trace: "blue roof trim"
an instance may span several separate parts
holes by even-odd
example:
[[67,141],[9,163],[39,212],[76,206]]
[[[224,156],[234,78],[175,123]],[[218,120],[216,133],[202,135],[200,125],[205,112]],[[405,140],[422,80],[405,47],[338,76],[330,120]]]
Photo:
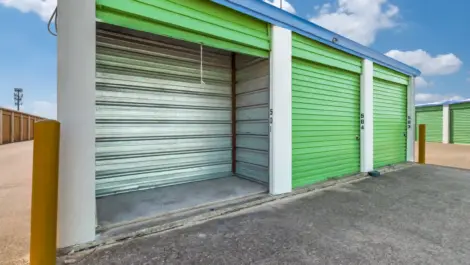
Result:
[[[299,17],[274,6],[261,0],[211,0],[214,2],[267,22],[290,30],[297,33],[335,48],[341,50],[359,57],[368,59],[378,64],[405,74],[413,76],[418,76],[422,73],[417,69],[400,62],[385,55],[360,44]],[[336,43],[331,42],[334,37],[338,40]]]
[[420,104],[414,106],[416,107],[427,107],[434,106],[449,105],[463,103],[470,103],[470,97],[469,99],[457,100],[449,100],[441,102],[436,102],[432,103]]

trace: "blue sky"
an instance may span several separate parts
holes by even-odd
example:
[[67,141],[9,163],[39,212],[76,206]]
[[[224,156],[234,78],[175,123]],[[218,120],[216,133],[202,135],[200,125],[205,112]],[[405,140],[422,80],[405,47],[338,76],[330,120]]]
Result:
[[[284,9],[339,33],[381,52],[419,68],[423,72],[423,76],[419,78],[416,98],[419,103],[432,102],[450,99],[470,98],[470,51],[466,42],[470,35],[468,11],[470,7],[470,0],[452,0],[452,5],[435,0],[314,0],[282,0]],[[56,118],[56,38],[47,33],[46,22],[55,7],[56,0],[0,0],[0,65],[0,106],[13,108],[13,87],[20,87],[24,89],[24,111],[53,118]],[[278,6],[281,0],[264,0]]]

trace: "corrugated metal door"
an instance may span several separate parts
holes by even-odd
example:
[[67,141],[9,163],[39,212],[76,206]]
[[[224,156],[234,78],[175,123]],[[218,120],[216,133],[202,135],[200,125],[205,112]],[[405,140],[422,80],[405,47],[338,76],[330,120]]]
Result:
[[451,117],[451,142],[458,144],[470,144],[470,103],[463,103],[461,104],[450,105]]
[[407,105],[407,87],[408,77],[405,76],[391,70],[374,65],[374,105],[374,167],[377,168],[406,161]]
[[330,48],[303,37],[297,34],[293,34],[293,57],[292,77],[292,138],[293,152],[292,163],[293,187],[298,187],[313,183],[330,178],[343,176],[358,173],[360,169],[360,83],[361,59]]
[[22,125],[22,138],[24,141],[28,140],[28,116],[24,116],[23,118]]
[[2,115],[3,117],[3,124],[2,126],[3,134],[2,138],[3,144],[12,142],[11,141],[11,112],[8,112],[4,110]]
[[236,119],[236,174],[241,177],[250,179],[265,183],[269,183],[269,78],[269,60],[243,55],[236,55],[236,61]]
[[30,139],[34,139],[34,125],[35,121],[34,123],[34,118],[31,118],[30,123]]
[[20,114],[16,114],[15,116],[14,114],[14,141],[17,142],[21,141],[21,119],[19,115]]
[[442,106],[434,106],[432,107],[424,107],[416,108],[416,134],[415,136],[418,140],[419,130],[419,124],[426,124],[426,142],[435,142],[442,143],[443,125],[443,113]]
[[203,48],[202,74],[203,84],[201,80],[201,51],[199,45],[177,43],[155,36],[151,40],[98,30],[97,44],[96,109],[96,190],[97,196],[195,181],[231,175],[231,58],[229,53]]

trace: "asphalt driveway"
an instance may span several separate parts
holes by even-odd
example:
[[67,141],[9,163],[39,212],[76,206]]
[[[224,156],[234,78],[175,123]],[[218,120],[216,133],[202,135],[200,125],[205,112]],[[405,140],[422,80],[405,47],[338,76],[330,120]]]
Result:
[[299,198],[266,204],[243,212],[194,226],[124,242],[114,246],[98,249],[79,260],[78,264],[236,264],[455,264],[470,264],[470,171],[434,166],[414,166],[409,168],[352,184],[348,184]]

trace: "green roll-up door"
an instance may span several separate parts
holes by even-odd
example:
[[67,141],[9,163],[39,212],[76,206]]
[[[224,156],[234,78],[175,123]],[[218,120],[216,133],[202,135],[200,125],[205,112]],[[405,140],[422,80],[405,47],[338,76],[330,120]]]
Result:
[[98,20],[105,23],[155,34],[205,45],[226,50],[263,57],[269,57],[270,44],[269,25],[264,22],[248,16],[231,9],[206,0],[119,0],[97,0],[96,16]]
[[406,157],[407,109],[407,89],[408,77],[388,69],[374,65],[374,90],[373,94],[374,133],[374,167],[377,168],[393,164],[401,163],[406,161]]
[[441,143],[442,141],[443,126],[442,125],[443,119],[442,121],[443,113],[442,106],[435,106],[431,107],[424,107],[416,108],[416,139],[418,139],[419,131],[419,124],[426,124],[426,142],[436,142]]
[[293,33],[293,45],[292,90],[292,140],[293,150],[292,165],[293,187],[299,187],[330,178],[353,174],[360,172],[360,141],[358,137],[360,133],[360,82],[361,60],[355,57],[327,47],[299,35]]
[[463,103],[461,104],[450,105],[451,117],[451,142],[458,144],[470,144],[470,103]]

